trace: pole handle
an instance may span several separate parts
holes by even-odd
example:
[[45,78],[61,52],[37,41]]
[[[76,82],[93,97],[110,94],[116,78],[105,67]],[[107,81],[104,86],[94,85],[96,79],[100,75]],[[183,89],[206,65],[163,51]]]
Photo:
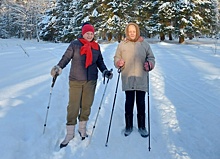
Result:
[[122,67],[119,67],[117,72],[120,73],[121,73],[122,69]]
[[58,75],[60,74],[56,73],[52,80],[52,84],[51,87],[53,88]]
[[[103,84],[105,84],[105,77],[104,75]],[[110,71],[111,72],[114,70],[111,68]],[[108,77],[107,84],[109,80],[109,79]]]

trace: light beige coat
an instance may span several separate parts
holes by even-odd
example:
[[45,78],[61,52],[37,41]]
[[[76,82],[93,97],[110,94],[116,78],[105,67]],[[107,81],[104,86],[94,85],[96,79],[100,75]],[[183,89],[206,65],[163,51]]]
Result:
[[125,40],[120,43],[117,48],[114,58],[114,63],[116,68],[118,68],[116,64],[118,60],[122,59],[125,61],[125,65],[123,67],[121,72],[122,88],[123,91],[134,90],[138,90],[147,92],[148,90],[148,72],[144,70],[144,64],[146,61],[150,61],[154,66],[155,64],[155,58],[149,44],[145,41],[140,42],[140,41],[133,42],[131,41]]

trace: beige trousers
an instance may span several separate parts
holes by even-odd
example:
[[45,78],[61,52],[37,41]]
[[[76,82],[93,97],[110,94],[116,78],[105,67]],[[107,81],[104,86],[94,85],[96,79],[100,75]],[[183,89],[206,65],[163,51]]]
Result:
[[91,107],[93,103],[95,92],[97,81],[95,80],[93,81],[69,81],[69,102],[67,108],[67,121],[66,125],[76,125],[77,123],[77,116],[79,120],[80,121],[87,121],[89,120],[89,116],[91,111]]

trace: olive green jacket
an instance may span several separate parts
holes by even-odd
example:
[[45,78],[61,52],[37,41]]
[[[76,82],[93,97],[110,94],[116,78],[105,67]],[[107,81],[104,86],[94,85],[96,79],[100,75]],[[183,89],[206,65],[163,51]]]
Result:
[[118,45],[114,58],[114,64],[117,69],[117,67],[116,62],[121,59],[125,60],[125,64],[121,70],[122,89],[123,91],[134,90],[144,91],[147,92],[148,90],[148,73],[144,68],[144,64],[146,61],[150,61],[154,66],[155,64],[155,58],[149,44],[145,41],[139,42],[141,41],[133,42],[130,41],[126,40],[128,41],[123,41]]

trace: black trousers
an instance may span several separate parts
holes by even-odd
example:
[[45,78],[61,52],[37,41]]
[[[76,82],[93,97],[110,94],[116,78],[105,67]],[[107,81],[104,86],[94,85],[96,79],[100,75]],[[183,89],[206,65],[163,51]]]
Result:
[[135,98],[136,100],[137,110],[137,114],[140,115],[145,115],[145,96],[146,92],[142,91],[125,91],[126,98],[125,105],[125,115],[133,115],[134,104]]

